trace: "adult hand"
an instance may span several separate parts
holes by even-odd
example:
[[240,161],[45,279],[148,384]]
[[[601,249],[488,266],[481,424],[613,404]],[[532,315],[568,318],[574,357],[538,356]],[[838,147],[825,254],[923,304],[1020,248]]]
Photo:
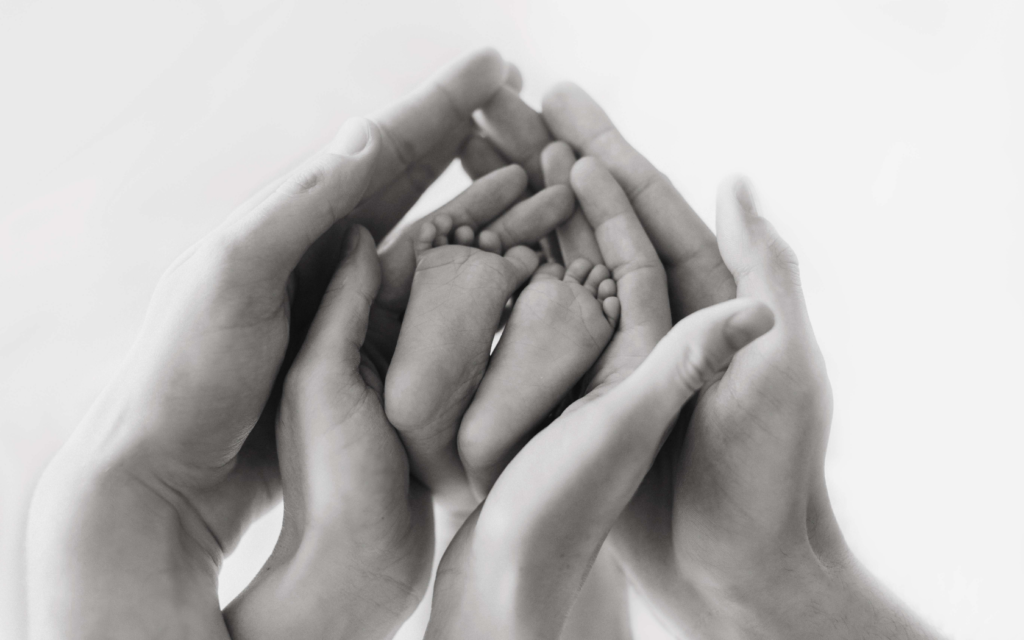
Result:
[[159,284],[139,338],[120,372],[47,470],[36,493],[30,520],[28,572],[31,629],[34,638],[151,637],[225,638],[228,633],[217,600],[217,574],[222,557],[231,550],[249,521],[276,499],[279,483],[272,427],[277,408],[272,392],[313,316],[340,253],[340,233],[354,221],[363,222],[377,235],[385,234],[457,152],[471,127],[469,115],[495,92],[508,75],[507,66],[494,51],[482,51],[458,61],[423,88],[375,117],[380,126],[359,118],[346,124],[330,145],[284,179],[260,192],[171,266]]
[[717,241],[667,179],[626,142],[599,106],[576,86],[560,85],[544,98],[543,118],[554,135],[583,153],[602,159],[625,190],[667,270],[674,321],[737,294],[769,305],[778,321],[773,332],[736,356],[725,375],[705,388],[678,425],[610,537],[632,580],[676,630],[699,637],[930,637],[924,627],[873,582],[850,555],[829,504],[823,471],[831,409],[831,395],[823,360],[812,331],[800,288],[796,256],[758,211],[746,182],[727,183],[719,193]]
[[[823,461],[831,409],[829,385],[799,292],[795,256],[767,224],[758,217],[730,218],[717,239],[663,174],[627,143],[601,108],[578,87],[565,83],[548,92],[543,101],[543,123],[553,136],[568,143],[576,153],[601,159],[626,191],[667,272],[673,322],[736,295],[738,283],[744,292],[771,305],[780,326],[750,350],[685,413],[609,539],[633,581],[675,631],[711,637],[749,637],[754,631],[773,637],[842,637],[842,633],[887,635],[905,627],[908,633],[926,633],[918,622],[869,578],[848,551],[829,504],[824,482]],[[538,126],[521,100],[485,121],[486,139],[473,139],[473,154],[463,153],[463,164],[499,155],[513,155],[526,166],[536,166],[528,157],[540,156],[542,168],[564,166],[567,150],[538,144]],[[730,199],[731,187],[725,188],[719,220],[726,220]],[[519,101],[517,97],[501,91],[493,100]],[[564,246],[562,253],[588,251],[587,247]],[[731,229],[732,263],[724,242]]]
[[585,395],[527,443],[500,475],[480,509],[465,523],[442,560],[435,589],[434,611],[427,637],[557,638],[606,535],[642,481],[685,401],[729,362],[734,353],[772,327],[771,312],[761,303],[738,299],[703,311],[682,321],[662,340],[670,326],[665,274],[640,223],[614,178],[593,159],[583,158],[572,170],[572,181],[599,247],[616,279],[622,317],[611,342],[596,365]]
[[371,305],[380,284],[381,272],[372,237],[363,227],[351,227],[344,240],[344,254],[298,356],[286,377],[278,428],[278,448],[285,504],[282,532],[275,550],[252,583],[224,612],[233,640],[292,637],[390,638],[418,604],[427,588],[433,552],[433,526],[430,494],[409,475],[409,462],[397,432],[384,416],[382,377],[363,352]]

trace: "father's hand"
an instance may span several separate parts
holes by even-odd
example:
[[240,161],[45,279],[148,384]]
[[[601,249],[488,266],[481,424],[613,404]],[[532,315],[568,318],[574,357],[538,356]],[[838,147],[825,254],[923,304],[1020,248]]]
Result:
[[[764,219],[760,218],[744,183],[726,186],[720,197],[718,239],[703,223],[664,175],[627,143],[600,107],[577,86],[567,84],[556,87],[544,99],[542,119],[554,136],[569,143],[577,153],[601,159],[623,187],[666,269],[674,321],[738,294],[765,302],[774,312],[778,323],[771,333],[738,356],[724,377],[708,387],[685,414],[610,537],[634,582],[677,632],[702,637],[901,637],[924,637],[926,633],[908,612],[880,589],[850,556],[828,502],[823,470],[832,401],[823,361],[810,327],[800,290],[795,256]],[[491,136],[496,143],[516,138],[514,121],[506,118],[504,134]],[[535,136],[531,127],[520,126],[523,149]]]
[[45,474],[34,501],[29,534],[29,593],[31,630],[35,638],[228,637],[217,600],[217,574],[223,555],[231,550],[249,521],[276,499],[279,484],[272,429],[255,438],[255,424],[271,425],[275,408],[269,401],[288,351],[295,352],[339,257],[341,232],[355,220],[378,236],[387,232],[457,152],[470,129],[470,114],[500,87],[509,70],[494,51],[484,51],[460,60],[419,91],[376,117],[379,126],[361,118],[348,122],[329,146],[282,180],[264,190],[178,260],[160,281],[140,336],[124,366]]

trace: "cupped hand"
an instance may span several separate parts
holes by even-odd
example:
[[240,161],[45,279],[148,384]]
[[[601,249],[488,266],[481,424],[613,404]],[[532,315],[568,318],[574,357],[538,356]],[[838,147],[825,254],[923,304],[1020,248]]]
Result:
[[725,183],[718,197],[717,239],[703,224],[668,179],[626,142],[599,106],[577,86],[561,85],[545,96],[543,117],[551,132],[580,152],[602,159],[625,190],[667,271],[674,321],[735,295],[759,301],[775,312],[776,329],[737,355],[723,376],[706,387],[685,413],[609,538],[633,581],[677,631],[702,637],[905,637],[929,637],[927,630],[870,579],[849,554],[829,503],[824,477],[824,458],[832,407],[828,379],[803,300],[795,254],[757,210],[749,185],[742,181]]
[[349,230],[344,241],[344,256],[322,300],[320,308],[296,360],[286,377],[278,428],[278,446],[285,506],[283,528],[275,550],[253,582],[224,612],[233,638],[330,637],[361,638],[390,638],[418,604],[426,588],[432,564],[433,528],[430,493],[410,477],[408,460],[399,436],[384,414],[382,377],[363,352],[371,305],[380,284],[380,269],[371,235],[357,225]]
[[592,158],[583,158],[572,168],[572,183],[606,263],[616,280],[622,314],[616,332],[593,372],[587,393],[525,445],[500,475],[482,505],[466,522],[441,560],[434,595],[434,609],[427,637],[557,638],[605,538],[648,471],[685,401],[728,364],[734,353],[772,327],[772,317],[766,306],[750,300],[737,300],[694,314],[669,331],[670,319],[665,274],[655,252],[626,197],[610,173]]
[[[609,539],[632,581],[677,633],[705,636],[842,637],[841,633],[927,633],[914,617],[876,585],[848,551],[828,501],[823,469],[831,407],[830,388],[800,293],[796,259],[790,249],[755,211],[746,187],[725,186],[720,202],[718,238],[707,228],[668,179],[626,141],[597,103],[578,87],[567,82],[545,95],[541,122],[513,92],[500,91],[492,100],[504,103],[482,122],[487,138],[472,138],[461,156],[464,165],[492,163],[504,155],[552,176],[563,175],[572,153],[599,158],[623,188],[666,269],[673,321],[736,296],[738,291],[770,305],[779,321],[775,331],[742,354],[726,374],[691,402]],[[558,231],[563,254],[570,257],[594,252],[579,233],[566,234],[579,220],[576,216]],[[560,140],[549,145],[540,131]]]
[[227,637],[217,599],[217,574],[223,555],[231,550],[249,521],[275,500],[280,484],[273,433],[280,382],[309,325],[339,257],[342,233],[353,221],[362,222],[379,236],[385,234],[456,154],[471,129],[469,115],[505,82],[508,67],[494,51],[483,51],[460,60],[403,101],[375,116],[378,125],[360,118],[347,123],[330,145],[283,179],[261,191],[171,266],[157,287],[141,333],[123,367],[46,472],[37,491],[30,520],[29,576],[30,623],[34,637]]

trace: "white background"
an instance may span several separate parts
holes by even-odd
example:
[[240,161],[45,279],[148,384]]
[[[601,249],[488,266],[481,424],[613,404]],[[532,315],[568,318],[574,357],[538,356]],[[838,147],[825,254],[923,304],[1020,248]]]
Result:
[[[1024,6],[1009,0],[861,0],[600,3],[589,0],[465,0],[345,3],[286,0],[0,1],[0,599],[0,635],[17,639],[23,632],[23,526],[28,497],[39,472],[113,372],[136,333],[153,284],[172,259],[254,190],[328,139],[341,122],[399,97],[451,56],[490,43],[519,65],[526,79],[524,94],[532,104],[556,80],[573,78],[596,96],[635,144],[663,169],[710,223],[717,181],[735,170],[752,176],[770,216],[800,255],[811,312],[835,388],[836,409],[827,469],[833,503],[853,549],[889,586],[938,627],[960,638],[1023,638],[1024,523],[1021,402],[1024,313],[1021,215],[1024,160]],[[239,590],[273,543],[276,513],[270,516],[227,564],[223,595]],[[437,203],[465,184],[452,174],[431,197]],[[637,613],[638,638],[660,637],[647,616]]]

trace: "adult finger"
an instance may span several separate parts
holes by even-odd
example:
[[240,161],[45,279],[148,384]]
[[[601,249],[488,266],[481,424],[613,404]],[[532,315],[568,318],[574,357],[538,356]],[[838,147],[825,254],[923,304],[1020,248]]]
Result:
[[467,139],[460,152],[459,158],[463,168],[469,177],[474,180],[509,164],[505,157],[485,138],[479,135],[472,135]]
[[648,327],[652,332],[650,345],[654,344],[667,329],[671,317],[667,302],[665,271],[652,244],[624,192],[609,171],[593,158],[581,158],[573,167],[571,176],[572,186],[589,223],[592,227],[605,264],[612,272],[621,306],[620,330],[628,330],[633,327]]
[[362,197],[370,182],[381,147],[381,134],[374,124],[362,118],[354,118],[345,124],[330,145],[291,173],[265,200],[219,229],[215,236],[227,249],[232,260],[240,260],[252,265],[254,275],[261,277],[278,276],[285,279],[309,247],[336,222],[350,213]]
[[511,89],[504,87],[496,92],[477,114],[477,123],[506,158],[523,166],[530,177],[531,185],[536,191],[544,187],[544,182],[540,164],[540,155],[545,146],[553,140],[541,116],[530,107]]
[[723,181],[718,193],[716,226],[721,253],[736,282],[738,295],[756,298],[769,304],[782,320],[806,319],[806,311],[800,283],[799,268],[796,254],[780,236],[768,220],[759,215],[752,189],[748,181],[741,177]]
[[[527,182],[526,174],[518,165],[510,165],[497,170],[477,180],[452,200],[424,218],[423,223],[442,217],[447,218],[446,223],[452,228],[468,226],[475,231],[499,216],[515,203],[525,190]],[[390,236],[381,247],[380,251],[383,279],[378,301],[383,306],[397,313],[404,309],[410,292],[416,261],[413,242],[419,231],[419,225],[411,225]]]
[[529,245],[535,243],[553,231],[569,217],[573,210],[574,198],[572,192],[568,187],[558,185],[543,190],[525,200],[518,203],[480,232],[479,243],[482,249],[499,253],[517,245]]
[[508,62],[508,70],[505,85],[507,87],[518,94],[521,90],[523,86],[523,78],[521,72],[514,63]]
[[366,195],[367,202],[356,212],[353,219],[367,227],[378,241],[383,238],[458,154],[460,148],[473,129],[471,114],[489,99],[508,79],[509,67],[495,49],[481,49],[455,60],[406,97],[374,114],[369,118],[379,125],[382,133],[381,156]]
[[365,339],[370,307],[380,285],[381,273],[372,237],[364,227],[353,225],[347,232],[342,245],[343,257],[322,298],[318,313],[309,330],[305,343],[310,349],[325,350],[333,354],[345,371],[357,372],[361,358],[360,350]]
[[[569,265],[581,257],[595,265],[604,263],[593,231],[582,210],[577,207],[569,219],[556,230],[557,238],[564,264]],[[571,186],[571,171],[576,159],[572,150],[565,142],[556,141],[547,145],[541,153],[541,165],[546,186],[561,185]]]
[[564,617],[570,608],[605,537],[644,479],[685,401],[727,365],[737,351],[770,329],[773,319],[767,307],[753,300],[733,300],[693,314],[675,326],[631,375],[605,395],[573,407],[527,443],[501,474],[480,510],[474,531],[483,565],[499,569],[487,582],[513,572],[517,579],[509,588],[524,588],[523,593],[512,593],[510,600],[523,605],[522,617],[531,624],[531,637],[558,637]]
[[424,156],[452,131],[462,126],[471,119],[472,112],[483,105],[502,87],[508,76],[508,65],[496,50],[490,48],[473,52],[451,63],[418,89],[396,103],[370,116],[381,128],[384,140],[378,172],[370,186],[371,194],[387,185],[408,166]]
[[351,220],[366,227],[379,243],[389,233],[435,180],[447,169],[472,131],[472,124],[468,120],[454,128],[427,154],[410,162],[386,187],[371,194],[367,194],[360,205],[352,214]]
[[730,274],[722,262],[714,236],[668,179],[627,142],[598,104],[579,87],[570,83],[562,83],[550,90],[543,99],[543,119],[554,136],[567,142],[581,155],[591,155],[602,161],[623,187],[654,245],[668,273],[674,318],[679,318],[698,309],[734,297],[735,289]]

